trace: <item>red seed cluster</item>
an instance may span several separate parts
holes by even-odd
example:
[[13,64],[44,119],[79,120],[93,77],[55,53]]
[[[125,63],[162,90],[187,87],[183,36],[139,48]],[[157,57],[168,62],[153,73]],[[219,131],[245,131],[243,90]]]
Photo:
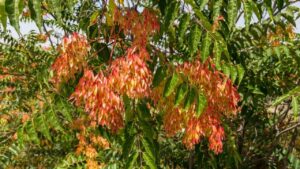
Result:
[[148,97],[150,92],[150,87],[152,80],[152,73],[147,66],[147,64],[145,61],[146,58],[149,58],[148,54],[146,50],[140,50],[136,52],[135,49],[128,49],[126,56],[117,59],[112,62],[111,69],[110,83],[112,87],[114,87],[117,92],[123,95],[125,94],[131,98],[139,98]]
[[114,132],[123,127],[123,117],[124,107],[123,102],[120,96],[115,93],[110,87],[109,83],[108,78],[104,76],[102,72],[101,72],[95,76],[92,71],[86,70],[83,76],[80,80],[76,88],[74,93],[71,95],[71,99],[74,100],[77,106],[84,104],[85,111],[89,113],[90,120],[96,121],[98,125],[106,126]]
[[71,37],[65,37],[61,46],[59,50],[60,51],[60,55],[55,61],[52,65],[51,69],[53,70],[54,74],[52,81],[57,87],[63,82],[66,82],[73,78],[74,78],[76,73],[82,71],[87,64],[86,59],[89,49],[89,45],[85,37],[77,33],[73,33]]
[[[112,61],[107,70],[105,71],[106,75],[101,71],[96,75],[90,70],[85,70],[84,74],[71,97],[71,100],[74,100],[77,106],[84,106],[85,111],[89,113],[89,117],[93,126],[98,125],[105,126],[114,132],[118,131],[123,126],[124,106],[122,99],[122,95],[126,95],[130,98],[139,98],[148,97],[150,94],[150,87],[152,80],[152,73],[148,67],[146,61],[150,59],[149,54],[146,49],[146,44],[149,36],[154,34],[155,31],[159,29],[159,24],[156,16],[146,9],[141,13],[139,13],[135,10],[127,10],[124,12],[116,8],[114,23],[119,26],[126,35],[132,35],[133,37],[132,47],[127,49],[126,55]],[[76,33],[75,32],[71,38],[65,38],[61,52],[61,55],[52,66],[55,74],[53,80],[55,84],[59,84],[63,81],[67,81],[75,76],[75,73],[87,69],[85,57],[88,51],[88,45],[86,40],[81,36]]]
[[123,127],[124,105],[121,96],[125,94],[131,98],[140,98],[147,97],[150,92],[150,87],[152,79],[152,74],[145,61],[145,58],[149,58],[148,53],[143,50],[135,51],[135,49],[128,49],[126,56],[114,60],[109,68],[110,72],[107,77],[101,72],[96,75],[90,70],[86,70],[83,76],[80,80],[74,92],[71,96],[77,106],[84,105],[85,111],[89,113],[90,120],[99,125],[105,126],[114,132],[116,132]]
[[227,115],[235,114],[238,110],[238,106],[237,104],[240,98],[236,88],[233,85],[230,79],[220,71],[215,70],[214,65],[207,61],[204,65],[199,61],[195,61],[193,62],[187,62],[182,65],[178,67],[177,71],[182,73],[188,77],[190,83],[196,86],[200,89],[205,92],[206,98],[208,101],[208,107],[212,107],[212,111],[215,113],[223,113]]
[[149,36],[154,34],[158,29],[159,31],[159,23],[157,17],[157,16],[147,9],[144,9],[142,13],[140,14],[135,10],[126,10],[123,14],[122,11],[118,10],[115,11],[114,20],[120,27],[124,32],[126,34],[132,34],[134,39],[133,40],[133,46],[146,46],[148,39]]
[[235,88],[230,80],[221,72],[215,70],[214,65],[208,60],[204,65],[199,61],[192,62],[187,62],[175,68],[177,73],[182,73],[187,77],[189,84],[195,86],[199,91],[203,92],[207,100],[207,104],[200,117],[196,117],[195,102],[186,110],[182,105],[174,106],[174,94],[165,99],[161,97],[162,90],[161,86],[153,90],[152,97],[159,107],[166,112],[164,119],[164,127],[167,135],[172,136],[181,131],[185,131],[183,142],[187,148],[192,149],[195,144],[199,143],[202,137],[207,137],[209,142],[209,148],[217,154],[221,152],[223,147],[222,141],[224,138],[224,130],[221,123],[221,119],[224,115],[229,116],[238,112],[238,102],[240,98],[236,88]]

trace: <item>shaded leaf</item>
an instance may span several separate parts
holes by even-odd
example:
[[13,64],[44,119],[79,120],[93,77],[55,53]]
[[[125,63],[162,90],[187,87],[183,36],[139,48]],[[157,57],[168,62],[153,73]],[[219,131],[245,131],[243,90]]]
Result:
[[168,97],[174,90],[175,89],[177,84],[179,80],[178,74],[177,73],[173,73],[173,75],[167,79],[163,94],[164,97]]
[[175,100],[175,106],[177,106],[181,103],[185,96],[188,90],[188,87],[186,83],[183,83],[179,85],[176,91]]
[[234,65],[231,65],[230,68],[230,74],[232,82],[233,83],[234,83],[236,79],[238,74],[237,69]]
[[245,72],[244,68],[240,65],[237,65],[238,80],[238,85],[240,85],[240,84],[243,79]]
[[166,76],[166,73],[165,68],[160,66],[161,67],[158,67],[155,73],[152,84],[153,84],[154,87],[156,87],[163,81]]
[[5,3],[5,10],[7,14],[11,25],[15,28],[18,33],[20,33],[19,18],[20,14],[19,10],[19,6],[20,0],[6,0]]
[[184,108],[184,109],[188,109],[194,101],[195,100],[196,92],[194,88],[191,88],[188,93],[185,99]]
[[197,118],[200,117],[204,110],[207,105],[207,100],[204,94],[202,93],[200,93],[198,92],[196,103],[196,116]]
[[184,40],[184,36],[188,27],[190,19],[190,15],[189,14],[185,14],[180,18],[178,32],[178,36],[179,44],[183,45],[182,44]]
[[43,114],[39,116],[35,119],[35,123],[37,127],[38,126],[37,130],[41,132],[45,138],[46,138],[50,141],[52,140],[51,137],[49,130],[49,127],[45,118]]
[[201,32],[200,28],[196,25],[194,25],[191,30],[190,34],[189,49],[189,50],[191,54],[192,55],[197,52],[198,48],[198,45],[200,41],[201,37]]
[[136,162],[139,154],[137,154],[139,153],[135,151],[133,154],[131,154],[126,162],[126,164],[125,168],[128,169],[133,169]]
[[172,1],[167,8],[167,10],[165,16],[165,25],[164,25],[166,30],[168,29],[171,23],[173,23],[173,22],[178,14],[179,7],[179,3],[176,1]]

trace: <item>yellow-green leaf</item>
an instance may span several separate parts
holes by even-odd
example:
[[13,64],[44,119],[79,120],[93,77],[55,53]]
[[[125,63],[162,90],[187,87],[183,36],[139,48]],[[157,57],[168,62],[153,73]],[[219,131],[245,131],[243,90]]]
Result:
[[7,15],[5,9],[5,0],[0,0],[0,18],[2,25],[4,29],[5,31],[6,29],[7,19]]
[[177,73],[173,73],[173,75],[167,79],[166,84],[164,90],[164,94],[163,92],[164,97],[168,97],[174,90],[179,80],[178,74]]
[[298,102],[297,97],[293,96],[292,97],[292,107],[295,119],[296,118],[298,117],[298,113],[299,109],[298,106]]
[[238,11],[237,4],[237,0],[229,0],[229,1],[227,9],[227,14],[228,18],[227,20],[229,29],[230,29],[235,25]]
[[209,52],[211,51],[209,51],[211,43],[211,38],[208,32],[207,32],[202,43],[201,54],[202,63],[203,62],[205,62],[208,57],[210,53]]

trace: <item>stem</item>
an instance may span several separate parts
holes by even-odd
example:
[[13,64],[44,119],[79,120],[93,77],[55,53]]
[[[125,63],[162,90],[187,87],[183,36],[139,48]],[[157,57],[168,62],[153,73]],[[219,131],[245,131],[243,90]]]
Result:
[[194,159],[194,150],[192,150],[190,151],[189,162],[189,169],[193,169]]

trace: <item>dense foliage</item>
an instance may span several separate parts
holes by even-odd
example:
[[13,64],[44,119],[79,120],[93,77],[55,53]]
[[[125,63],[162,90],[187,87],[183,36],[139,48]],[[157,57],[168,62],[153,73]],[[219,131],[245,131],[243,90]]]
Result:
[[[299,134],[300,119],[299,110],[300,50],[299,35],[294,32],[300,12],[299,8],[293,5],[298,1],[278,0],[211,0],[104,0],[100,1],[88,0],[0,0],[0,64],[0,168],[191,168],[299,168],[300,164],[299,156],[300,142]],[[20,22],[34,22],[37,26],[40,32],[31,32],[25,35],[21,33]],[[18,34],[18,38],[14,38],[6,26],[11,25]]]

